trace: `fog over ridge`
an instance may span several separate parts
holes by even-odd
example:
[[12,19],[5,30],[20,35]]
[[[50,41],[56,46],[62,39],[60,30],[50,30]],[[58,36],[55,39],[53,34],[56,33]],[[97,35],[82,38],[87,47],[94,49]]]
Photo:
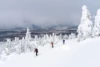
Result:
[[44,27],[45,26],[50,26],[59,24],[74,25],[78,25],[80,23],[81,13],[81,8],[84,4],[87,5],[87,6],[90,11],[93,17],[96,13],[96,10],[100,8],[99,0],[92,1],[90,0],[83,0],[85,1],[81,0],[0,0],[0,28],[5,28],[22,27],[27,27],[32,25],[33,24]]

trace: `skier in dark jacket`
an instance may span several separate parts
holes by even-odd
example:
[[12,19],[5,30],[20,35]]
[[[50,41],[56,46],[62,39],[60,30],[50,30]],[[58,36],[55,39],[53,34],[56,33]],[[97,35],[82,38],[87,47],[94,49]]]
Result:
[[65,40],[63,40],[63,44],[65,44]]
[[34,52],[36,53],[36,56],[38,56],[38,49],[36,47]]
[[52,41],[51,44],[52,48],[54,48],[54,43]]

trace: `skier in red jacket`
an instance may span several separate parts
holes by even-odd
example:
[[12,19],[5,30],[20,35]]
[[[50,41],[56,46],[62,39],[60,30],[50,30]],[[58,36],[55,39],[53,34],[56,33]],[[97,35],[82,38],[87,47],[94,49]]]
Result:
[[36,53],[36,56],[38,56],[38,49],[36,47],[34,52]]

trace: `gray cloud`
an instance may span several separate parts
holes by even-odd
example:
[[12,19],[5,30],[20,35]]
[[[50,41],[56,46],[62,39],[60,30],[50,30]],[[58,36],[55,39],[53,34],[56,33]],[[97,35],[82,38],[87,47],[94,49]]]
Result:
[[99,0],[94,0],[96,1],[90,0],[0,0],[0,28],[9,27],[13,27],[20,26],[22,27],[27,26],[31,26],[29,25],[34,24],[44,26],[60,24],[67,24],[78,25],[80,22],[81,12],[81,8],[83,4],[84,6],[84,4],[88,6],[88,8],[92,14],[93,15],[97,14],[96,13],[96,10],[100,8]]

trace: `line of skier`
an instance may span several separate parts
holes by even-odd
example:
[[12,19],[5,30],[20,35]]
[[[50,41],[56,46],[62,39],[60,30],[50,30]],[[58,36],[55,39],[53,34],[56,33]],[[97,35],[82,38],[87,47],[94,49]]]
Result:
[[[35,48],[34,53],[35,51],[36,56],[38,56],[38,48]],[[52,40],[51,45],[51,47],[54,48],[54,44]],[[63,40],[63,44],[65,44],[65,40]]]

